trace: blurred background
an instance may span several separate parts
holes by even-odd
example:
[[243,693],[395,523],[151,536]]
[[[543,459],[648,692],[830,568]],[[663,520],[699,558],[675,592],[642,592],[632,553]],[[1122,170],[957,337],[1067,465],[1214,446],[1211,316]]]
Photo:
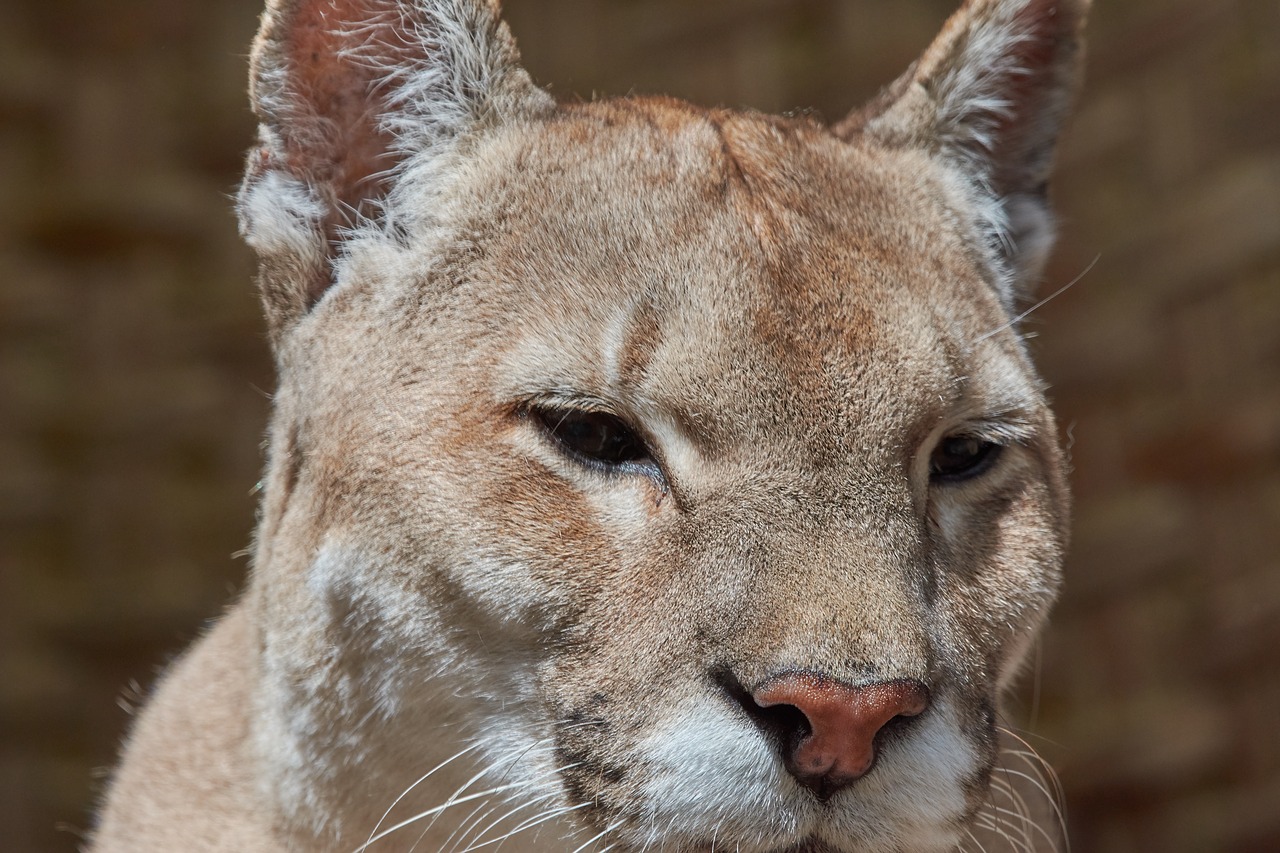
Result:
[[[1094,267],[1027,322],[1074,457],[1077,523],[1066,592],[1018,705],[1065,786],[1077,851],[1280,851],[1280,4],[1272,0],[1101,0],[1092,20],[1089,79],[1062,152],[1055,190],[1063,234],[1046,293]],[[237,239],[229,200],[254,129],[244,96],[245,60],[260,1],[21,0],[5,7],[0,28],[0,848],[6,851],[72,851],[80,844],[129,718],[125,708],[243,584],[271,375],[249,253]],[[922,50],[956,3],[941,0],[507,0],[508,15],[534,76],[561,97],[668,92],[700,101],[775,111],[812,107],[833,120],[891,80]]]

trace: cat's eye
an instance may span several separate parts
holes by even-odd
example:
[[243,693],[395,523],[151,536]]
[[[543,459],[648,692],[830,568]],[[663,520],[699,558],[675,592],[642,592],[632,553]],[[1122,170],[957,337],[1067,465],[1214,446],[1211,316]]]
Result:
[[655,467],[649,449],[633,428],[620,418],[604,412],[557,408],[533,408],[530,413],[556,441],[572,455],[592,465],[610,468],[643,467]]
[[931,454],[929,469],[931,479],[937,482],[961,482],[978,476],[990,469],[1003,448],[999,444],[974,436],[961,434],[943,437]]

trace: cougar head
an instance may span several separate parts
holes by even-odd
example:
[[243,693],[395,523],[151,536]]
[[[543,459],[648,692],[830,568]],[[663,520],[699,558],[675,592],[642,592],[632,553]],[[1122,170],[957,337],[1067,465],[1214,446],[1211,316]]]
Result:
[[253,53],[252,97],[262,130],[238,202],[244,235],[261,256],[261,286],[280,377],[250,598],[262,630],[262,685],[254,727],[284,831],[314,847],[352,849],[370,839],[403,850],[425,830],[466,847],[508,836],[518,849],[836,851],[948,849],[964,841],[992,796],[1001,697],[1057,593],[1068,511],[1063,458],[1042,387],[1016,329],[1017,308],[1038,279],[1053,230],[1044,192],[1056,138],[1075,84],[1086,0],[969,0],[911,69],[870,104],[834,125],[647,98],[558,104],[530,82],[494,3],[475,0],[272,0]]

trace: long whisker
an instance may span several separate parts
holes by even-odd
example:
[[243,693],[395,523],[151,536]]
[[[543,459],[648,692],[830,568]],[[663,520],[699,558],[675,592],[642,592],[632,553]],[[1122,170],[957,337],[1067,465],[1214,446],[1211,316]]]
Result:
[[528,819],[510,831],[499,837],[486,841],[474,844],[464,849],[461,853],[467,853],[494,844],[499,844],[518,833],[556,818],[573,811],[586,807],[589,803],[583,803],[576,805],[557,808],[536,817]]
[[474,743],[434,767],[409,786],[399,795],[395,799],[378,820],[365,843],[355,853],[364,853],[370,844],[374,841],[379,829],[387,817],[404,798],[419,785],[444,767],[461,757],[479,748],[479,743]]
[[1038,773],[1042,770],[1054,790],[1054,795],[1059,803],[1065,800],[1064,792],[1059,778],[1053,767],[1041,757],[1037,751],[1022,737],[1015,732],[1005,727],[999,727],[1000,731],[1023,746],[1025,750],[1002,750],[1006,753],[1016,755],[1022,758],[1032,770]]
[[578,847],[574,849],[571,853],[583,853],[591,845],[623,824],[623,820],[617,820],[599,833],[588,840]]
[[1011,808],[1005,808],[992,802],[987,816],[1012,832],[1016,832],[1024,849],[1030,851],[1034,849],[1031,839],[1032,822],[1026,807],[1025,801],[1007,780],[992,780],[993,788],[1003,794]]
[[[475,837],[473,841],[467,843],[471,845],[484,839],[492,829],[521,811],[542,803],[549,799],[554,798],[557,792],[553,790],[538,797],[524,801],[504,813],[484,827]],[[455,844],[451,850],[456,851],[475,827],[473,825]],[[486,818],[500,807],[496,806],[485,815]],[[469,845],[466,849],[471,849]],[[509,800],[506,804],[510,804]]]
[[1030,849],[1026,846],[1025,839],[1021,841],[1012,834],[1013,824],[993,813],[985,813],[976,820],[974,825],[995,835],[1005,841],[1014,852],[1030,853]]
[[1096,265],[1102,259],[1099,254],[1081,273],[1065,285],[1019,314],[1008,322],[978,337],[974,343],[979,343],[1016,325],[1049,302],[1061,295],[1081,281]]
[[[967,828],[966,827],[965,832],[969,839],[973,841],[977,848],[977,853],[987,853],[986,847],[981,842],[974,834],[971,829]],[[964,847],[964,842],[962,842],[957,849],[962,851]]]
[[492,814],[500,809],[502,805],[491,805],[492,800],[485,800],[460,821],[453,831],[444,841],[441,845],[441,852],[451,842],[450,851],[456,851],[459,845],[463,844],[470,833]]
[[1054,813],[1066,853],[1070,853],[1071,848],[1066,816],[1065,797],[1061,782],[1056,772],[1023,737],[1005,727],[1000,727],[1001,732],[1021,745],[1025,749],[1002,749],[1002,754],[1016,757],[1023,762],[1033,776],[1006,767],[1006,772],[1020,775],[1028,780],[1045,795]]
[[1054,813],[1056,820],[1065,831],[1065,816],[1056,798],[1046,785],[1036,776],[1011,768],[1004,768],[1003,773],[1013,775],[1026,780],[1044,795]]
[[1055,849],[1057,845],[1056,841],[1050,833],[1029,818],[1024,814],[997,806],[993,807],[997,813],[1017,818],[1022,827],[1022,836],[1026,844],[1026,849],[1030,850],[1034,849],[1031,835],[1029,831],[1033,830],[1048,843],[1051,849]]
[[524,786],[524,783],[516,782],[462,796],[454,796],[444,803],[426,810],[404,820],[384,830],[371,838],[353,853],[364,853],[369,846],[403,828],[428,817],[437,816],[453,806],[472,801],[485,797]]

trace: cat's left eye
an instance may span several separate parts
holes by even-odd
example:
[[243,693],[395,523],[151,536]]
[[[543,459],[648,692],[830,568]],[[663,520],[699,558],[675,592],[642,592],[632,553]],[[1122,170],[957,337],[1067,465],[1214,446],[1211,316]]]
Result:
[[929,470],[931,481],[947,483],[960,482],[976,478],[990,469],[1003,449],[1002,445],[976,436],[960,434],[944,437],[933,450],[930,459]]
[[632,465],[654,465],[649,449],[633,428],[620,418],[611,414],[597,411],[553,408],[534,408],[532,413],[549,435],[572,456],[595,467],[620,468]]

